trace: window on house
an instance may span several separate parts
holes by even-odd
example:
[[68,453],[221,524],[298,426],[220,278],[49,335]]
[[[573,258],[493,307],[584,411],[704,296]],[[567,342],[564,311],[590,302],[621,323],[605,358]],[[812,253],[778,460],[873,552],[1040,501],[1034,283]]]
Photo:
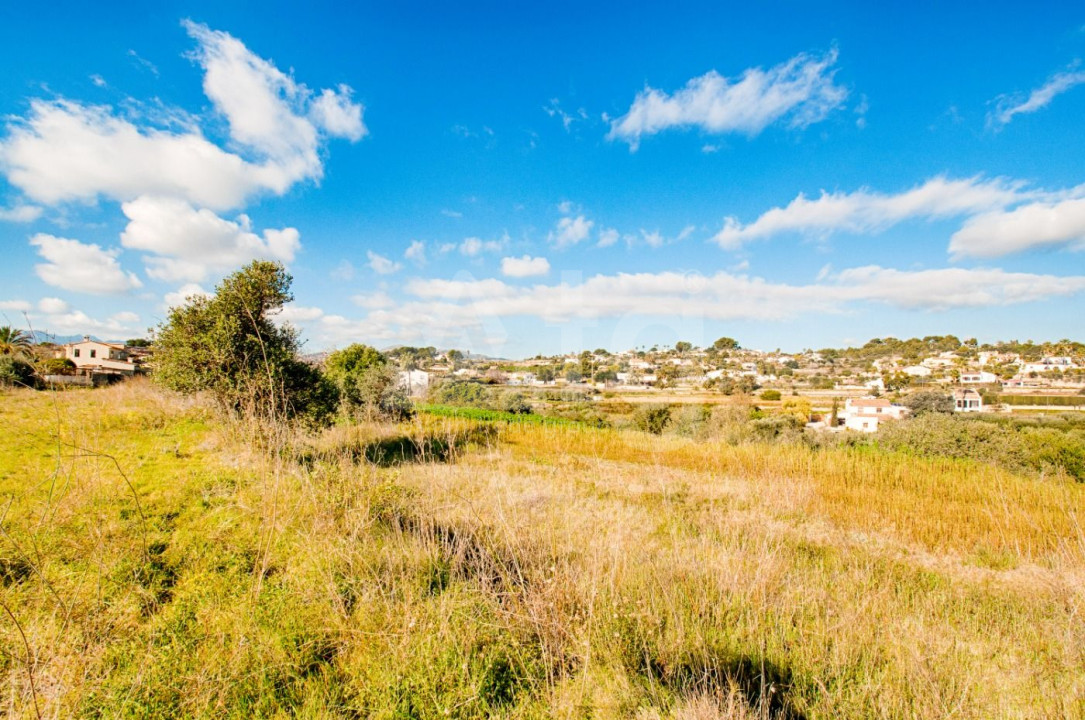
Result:
[[80,350],[78,349],[74,349],[73,352],[73,356],[77,358],[80,357]]
[[92,349],[91,351],[90,349],[90,356],[91,358],[95,358],[96,356],[96,350]]

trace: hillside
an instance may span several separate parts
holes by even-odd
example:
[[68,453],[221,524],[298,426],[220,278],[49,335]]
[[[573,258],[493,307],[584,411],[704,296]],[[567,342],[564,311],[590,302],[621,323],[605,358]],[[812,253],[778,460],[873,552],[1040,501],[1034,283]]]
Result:
[[2,552],[4,706],[22,717],[639,717],[870,717],[1074,717],[1085,713],[1085,541],[1082,534],[1085,486],[1064,480],[1028,479],[967,462],[790,446],[738,446],[579,426],[491,424],[425,416],[410,424],[337,427],[316,436],[255,435],[138,381],[96,392],[7,393],[0,402],[0,420],[15,441],[0,445],[0,487],[5,495]]

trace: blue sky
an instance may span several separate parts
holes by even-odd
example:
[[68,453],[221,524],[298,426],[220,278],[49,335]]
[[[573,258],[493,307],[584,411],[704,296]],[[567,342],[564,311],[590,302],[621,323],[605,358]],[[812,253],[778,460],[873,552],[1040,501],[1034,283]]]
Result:
[[678,10],[632,10],[625,4],[390,4],[343,9],[332,3],[205,4],[145,3],[0,5],[0,226],[0,311],[7,321],[61,334],[88,333],[113,339],[143,334],[187,295],[210,290],[224,274],[257,256],[279,259],[293,272],[296,301],[283,315],[302,327],[311,350],[348,344],[429,344],[510,356],[736,337],[748,347],[796,349],[862,342],[871,337],[952,333],[983,340],[1075,337],[1085,312],[1085,11],[1079,3],[1050,4],[1035,12],[1015,3],[936,5],[685,4]]

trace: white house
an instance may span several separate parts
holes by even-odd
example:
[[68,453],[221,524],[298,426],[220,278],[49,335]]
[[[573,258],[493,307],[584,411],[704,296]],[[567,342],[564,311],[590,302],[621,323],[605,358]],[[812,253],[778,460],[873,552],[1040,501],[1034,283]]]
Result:
[[963,384],[989,384],[999,382],[999,377],[993,373],[985,371],[967,371],[960,374],[960,382]]
[[428,390],[430,382],[430,373],[420,370],[409,370],[400,372],[398,376],[398,385],[403,388],[412,396],[420,396],[425,395]]
[[983,399],[979,392],[973,389],[968,388],[954,390],[953,395],[955,412],[983,412]]
[[135,373],[136,365],[132,362],[124,345],[109,343],[93,340],[88,336],[84,336],[82,341],[73,342],[58,347],[55,352],[56,357],[70,359],[76,366],[78,371],[86,373],[98,372],[130,375]]
[[933,371],[929,367],[922,365],[915,365],[913,366],[909,366],[902,369],[903,373],[913,377],[930,377]]
[[876,432],[879,428],[879,424],[886,421],[901,419],[907,411],[905,407],[893,404],[883,398],[850,398],[846,400],[845,407],[840,416],[843,420],[846,428],[861,432]]

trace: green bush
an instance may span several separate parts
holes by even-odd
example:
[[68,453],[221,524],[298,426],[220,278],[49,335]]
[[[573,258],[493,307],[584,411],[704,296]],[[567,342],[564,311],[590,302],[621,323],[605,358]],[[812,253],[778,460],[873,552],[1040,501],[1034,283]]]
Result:
[[768,389],[761,392],[760,397],[762,400],[769,401],[779,401],[781,398],[781,391],[772,389]]
[[406,389],[399,386],[397,373],[384,355],[372,347],[361,344],[352,344],[346,348],[334,352],[325,360],[325,374],[337,390],[340,413],[349,416],[361,416],[367,419],[385,418],[398,421],[409,418],[413,411]]
[[952,396],[938,391],[920,391],[908,395],[902,400],[902,404],[911,410],[913,415],[918,416],[931,412],[952,414],[954,410],[954,401]]
[[533,412],[533,408],[527,400],[523,393],[515,392],[512,392],[503,394],[501,405],[501,410],[515,415],[530,414]]
[[436,404],[491,409],[494,402],[494,392],[487,385],[471,380],[449,380],[433,386],[429,393],[429,401]]
[[41,374],[46,375],[59,375],[70,376],[76,373],[77,367],[72,360],[65,358],[51,358],[42,362],[40,366]]
[[33,366],[19,357],[11,355],[1,355],[0,360],[0,386],[13,387],[34,387],[36,381]]
[[671,422],[671,409],[668,405],[658,404],[640,406],[633,414],[633,423],[636,428],[643,431],[658,435],[662,433]]

